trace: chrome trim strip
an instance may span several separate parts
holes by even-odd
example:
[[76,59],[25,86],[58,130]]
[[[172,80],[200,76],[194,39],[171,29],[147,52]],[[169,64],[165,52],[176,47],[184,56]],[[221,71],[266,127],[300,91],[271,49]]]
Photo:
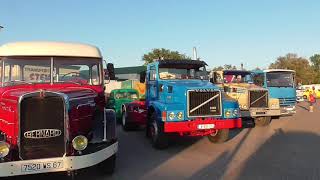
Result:
[[95,95],[91,96],[79,97],[73,98],[69,98],[69,101],[78,100],[80,99],[93,98],[97,97],[97,95]]

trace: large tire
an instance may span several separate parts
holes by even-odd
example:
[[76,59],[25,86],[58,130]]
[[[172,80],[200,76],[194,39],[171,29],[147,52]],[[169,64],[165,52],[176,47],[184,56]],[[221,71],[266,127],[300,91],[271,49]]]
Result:
[[211,134],[207,136],[210,142],[219,144],[220,143],[226,142],[229,138],[229,129],[220,129],[222,130],[217,130],[217,132],[213,134]]
[[131,123],[130,125],[127,121],[128,116],[127,115],[126,109],[124,107],[122,114],[121,123],[124,131],[129,131],[133,129]]
[[147,127],[147,135],[150,135],[151,141],[152,144],[154,148],[159,149],[164,149],[168,147],[169,145],[168,135],[165,132],[164,134],[163,126],[157,120],[157,116],[155,112],[153,112],[150,117]]
[[116,154],[113,155],[104,161],[99,164],[98,165],[99,170],[101,173],[102,174],[110,175],[113,174],[114,170],[115,170],[116,162]]
[[265,126],[269,125],[271,121],[271,117],[258,117],[254,118],[254,119],[256,127],[257,126]]

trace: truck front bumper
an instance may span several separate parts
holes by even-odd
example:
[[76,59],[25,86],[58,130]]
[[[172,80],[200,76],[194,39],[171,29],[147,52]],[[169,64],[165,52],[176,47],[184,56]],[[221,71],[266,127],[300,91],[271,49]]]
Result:
[[253,109],[253,108],[249,110],[241,110],[241,117],[258,117],[275,116],[280,116],[281,114],[281,113],[280,109]]
[[[116,142],[111,145],[99,151],[92,153],[84,155],[76,156],[66,156],[57,158],[37,159],[28,160],[14,161],[0,163],[0,177],[16,176],[21,175],[36,174],[43,173],[56,172],[71,171],[85,168],[93,166],[98,164],[107,159],[113,155],[118,151],[118,142]],[[60,162],[59,166],[54,167],[50,168],[43,168],[40,170],[29,170],[24,167],[33,166],[43,166],[43,167],[49,163],[50,164],[54,162]]]
[[235,119],[221,119],[209,118],[201,119],[203,118],[199,118],[191,121],[173,122],[164,122],[164,132],[169,133],[178,133],[181,135],[187,135],[185,134],[196,136],[203,136],[211,134],[220,129],[226,129],[241,128],[242,126],[242,122],[241,118]]

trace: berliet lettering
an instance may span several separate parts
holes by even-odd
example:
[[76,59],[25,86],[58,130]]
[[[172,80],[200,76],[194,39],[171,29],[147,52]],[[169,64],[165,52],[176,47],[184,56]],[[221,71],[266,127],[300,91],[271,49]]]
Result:
[[61,130],[55,129],[38,129],[40,130],[36,130],[28,131],[24,133],[24,137],[30,139],[36,139],[51,138],[61,136],[62,132]]

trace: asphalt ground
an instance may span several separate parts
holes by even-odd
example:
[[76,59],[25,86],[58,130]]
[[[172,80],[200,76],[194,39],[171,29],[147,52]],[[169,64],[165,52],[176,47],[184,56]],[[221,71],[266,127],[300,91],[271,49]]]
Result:
[[[231,139],[227,142],[222,144],[213,144],[209,142],[207,138],[195,138],[177,137],[173,139],[169,148],[164,150],[157,150],[153,149],[148,139],[146,139],[143,130],[139,131],[125,132],[118,126],[119,148],[115,173],[112,175],[105,176],[99,173],[96,168],[89,168],[78,174],[77,179],[84,180],[92,180],[96,179],[101,180],[133,180],[138,179],[149,180],[172,179],[177,180],[181,179],[210,180],[216,179],[245,180],[281,179],[290,180],[295,179],[299,180],[304,179],[320,179],[320,103],[318,102],[313,113],[308,113],[308,105],[305,101],[298,104],[297,114],[289,117],[283,117],[272,121],[270,125],[266,127],[256,127],[251,129],[233,130]],[[36,175],[16,177],[7,179],[29,180],[40,179],[67,179],[67,177],[60,173],[50,174]]]

